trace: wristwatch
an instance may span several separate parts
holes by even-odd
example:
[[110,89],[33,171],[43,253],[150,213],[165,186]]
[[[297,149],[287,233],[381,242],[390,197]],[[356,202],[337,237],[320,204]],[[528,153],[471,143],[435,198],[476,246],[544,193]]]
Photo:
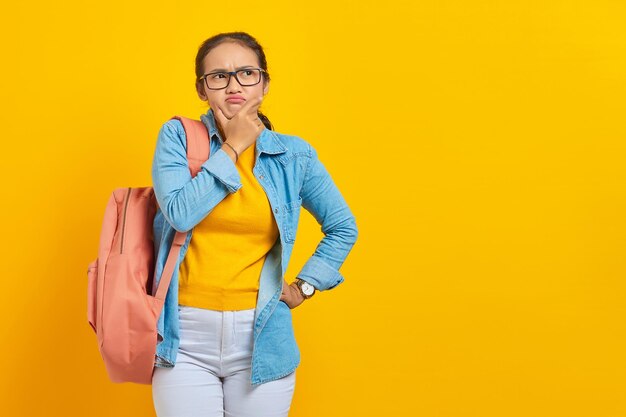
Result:
[[314,286],[307,282],[299,278],[296,278],[295,282],[301,293],[305,299],[307,299],[311,298],[314,294],[316,290]]

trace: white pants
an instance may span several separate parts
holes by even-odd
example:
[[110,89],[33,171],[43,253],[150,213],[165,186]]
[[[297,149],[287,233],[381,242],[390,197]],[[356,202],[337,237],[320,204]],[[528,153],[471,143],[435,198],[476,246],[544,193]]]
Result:
[[155,410],[159,417],[287,417],[295,388],[295,371],[280,379],[264,383],[253,387],[250,381],[253,335],[254,309],[234,311],[219,311],[179,305],[180,327],[180,344],[175,366],[171,368],[155,367],[152,382],[152,393]]

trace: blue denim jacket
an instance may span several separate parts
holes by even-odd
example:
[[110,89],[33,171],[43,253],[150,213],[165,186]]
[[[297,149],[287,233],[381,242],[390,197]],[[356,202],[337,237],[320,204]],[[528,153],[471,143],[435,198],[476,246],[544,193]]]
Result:
[[[297,276],[321,291],[333,288],[345,280],[339,270],[356,241],[357,229],[354,216],[312,146],[301,138],[264,129],[255,142],[257,154],[253,172],[267,196],[279,230],[279,237],[267,256],[261,270],[254,323],[254,340],[251,369],[251,384],[256,385],[280,378],[293,372],[300,363],[300,353],[294,335],[290,308],[280,298],[284,276],[293,249],[301,206],[311,213],[320,225],[324,236]],[[162,311],[157,321],[158,339],[155,366],[174,367],[179,344],[178,297],[178,276],[180,263],[184,257],[195,226],[225,197],[242,187],[238,170],[226,152],[221,149],[222,141],[211,109],[200,117],[208,129],[210,140],[210,156],[196,176],[192,179],[187,162],[185,133],[181,122],[175,119],[165,122],[159,132],[152,167],[153,187],[159,207],[153,225],[156,260],[155,271],[155,285],[160,280],[175,233],[191,231],[182,246]]]

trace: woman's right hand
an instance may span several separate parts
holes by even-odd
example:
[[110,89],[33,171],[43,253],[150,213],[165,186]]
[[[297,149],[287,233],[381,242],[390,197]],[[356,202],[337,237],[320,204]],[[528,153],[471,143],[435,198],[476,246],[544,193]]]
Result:
[[219,106],[214,110],[214,114],[223,131],[225,136],[224,140],[228,142],[240,154],[253,144],[265,127],[261,120],[258,117],[258,109],[260,106],[263,98],[262,96],[253,98],[245,102],[238,112],[229,120]]

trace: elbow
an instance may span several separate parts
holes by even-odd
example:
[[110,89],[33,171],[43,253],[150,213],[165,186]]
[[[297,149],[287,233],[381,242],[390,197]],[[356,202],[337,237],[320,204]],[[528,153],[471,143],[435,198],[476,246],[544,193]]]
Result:
[[178,232],[185,233],[192,229],[195,225],[194,219],[196,214],[189,202],[185,200],[181,190],[172,191],[167,194],[160,193],[158,188],[154,187],[156,199],[163,216],[170,226]]
[[173,229],[174,228],[177,232],[186,233],[193,227],[191,227],[185,223],[175,221],[170,223]]
[[194,224],[190,220],[189,216],[179,214],[170,214],[171,221],[170,224],[177,232],[186,233],[194,227]]
[[355,244],[358,237],[358,228],[356,223],[356,219],[353,215],[349,224],[351,243],[353,245]]
[[190,222],[190,215],[180,208],[176,203],[176,199],[171,199],[167,205],[165,206],[164,215],[165,218],[171,226],[173,228],[178,232],[185,233],[192,229],[194,225]]
[[351,247],[355,244],[358,236],[358,229],[355,218],[351,213],[350,216],[346,217],[339,223],[325,232],[326,234],[330,234],[334,235],[343,242],[344,245]]
[[178,232],[185,233],[189,231],[192,227],[190,227],[189,223],[185,221],[182,217],[175,215],[174,216],[171,212],[164,216],[173,229],[174,229]]

